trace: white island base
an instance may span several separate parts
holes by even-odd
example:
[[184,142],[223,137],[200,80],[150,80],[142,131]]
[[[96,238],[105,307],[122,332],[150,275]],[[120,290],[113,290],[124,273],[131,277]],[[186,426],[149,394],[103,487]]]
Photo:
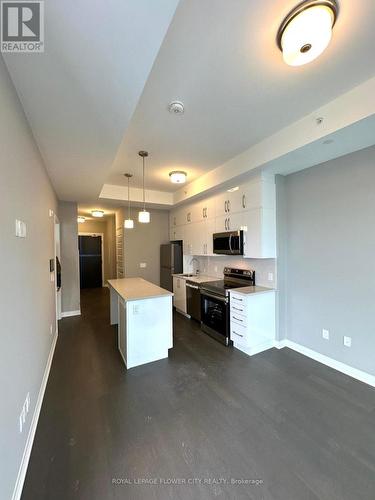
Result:
[[168,350],[173,347],[173,340],[172,293],[140,278],[124,278],[122,279],[109,280],[110,292],[110,308],[111,324],[118,324],[118,348],[127,369],[169,357]]

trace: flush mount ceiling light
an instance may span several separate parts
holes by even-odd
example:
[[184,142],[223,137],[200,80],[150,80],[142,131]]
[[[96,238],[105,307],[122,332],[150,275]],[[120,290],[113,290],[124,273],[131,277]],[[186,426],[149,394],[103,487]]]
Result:
[[77,218],[77,222],[80,223],[84,223],[86,219],[86,218],[82,216],[78,216]]
[[284,61],[289,65],[294,66],[298,66],[306,64],[317,58],[327,48],[332,36],[332,29],[337,19],[339,7],[336,0],[306,0],[299,4],[289,13],[280,26],[277,36],[277,44],[283,54]]
[[172,183],[181,184],[186,182],[187,174],[186,172],[182,171],[173,171],[169,173],[169,176]]
[[150,212],[146,211],[145,202],[145,158],[149,156],[147,151],[139,151],[138,155],[142,158],[143,172],[143,210],[138,212],[138,221],[141,223],[149,223],[150,221]]
[[91,213],[93,217],[95,217],[100,218],[104,216],[104,211],[100,210],[92,210]]
[[132,176],[132,174],[126,173],[123,175],[127,178],[128,184],[128,218],[124,220],[124,228],[126,229],[130,229],[134,228],[134,220],[131,219],[131,215],[130,196],[130,180]]
[[184,112],[184,105],[182,102],[178,101],[172,101],[168,106],[168,111],[172,114],[183,114]]

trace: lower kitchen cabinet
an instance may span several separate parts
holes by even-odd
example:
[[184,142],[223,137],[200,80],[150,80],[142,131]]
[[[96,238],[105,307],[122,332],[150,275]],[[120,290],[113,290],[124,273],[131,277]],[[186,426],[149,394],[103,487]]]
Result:
[[268,349],[274,346],[275,336],[275,290],[269,290],[256,293],[250,293],[235,291],[230,291],[230,337],[235,347],[249,355],[253,355]]
[[179,311],[185,314],[187,313],[186,289],[186,280],[175,276],[173,278],[173,294],[174,292],[173,303],[174,307]]

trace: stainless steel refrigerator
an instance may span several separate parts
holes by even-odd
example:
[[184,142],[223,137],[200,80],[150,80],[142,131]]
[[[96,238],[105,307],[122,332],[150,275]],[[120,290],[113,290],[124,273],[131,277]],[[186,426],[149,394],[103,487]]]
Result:
[[173,291],[173,274],[179,274],[183,272],[183,263],[182,244],[177,242],[173,242],[168,244],[164,244],[160,246],[160,285],[161,287],[170,291]]

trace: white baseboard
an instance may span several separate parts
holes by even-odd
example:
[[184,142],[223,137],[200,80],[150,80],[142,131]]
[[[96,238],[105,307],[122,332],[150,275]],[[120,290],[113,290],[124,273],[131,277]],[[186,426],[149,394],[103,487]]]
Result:
[[61,312],[61,318],[71,317],[73,316],[77,316],[81,315],[81,310],[77,310],[75,311],[71,311]]
[[275,347],[279,349],[287,347],[314,360],[332,368],[369,385],[375,388],[375,376],[361,370],[355,368],[322,354],[312,350],[302,345],[287,339],[285,340],[275,342]]
[[12,500],[20,500],[24,482],[30,457],[41,408],[48,379],[53,357],[58,335],[55,333],[46,365],[43,377],[33,415],[22,458],[15,486],[12,497]]

